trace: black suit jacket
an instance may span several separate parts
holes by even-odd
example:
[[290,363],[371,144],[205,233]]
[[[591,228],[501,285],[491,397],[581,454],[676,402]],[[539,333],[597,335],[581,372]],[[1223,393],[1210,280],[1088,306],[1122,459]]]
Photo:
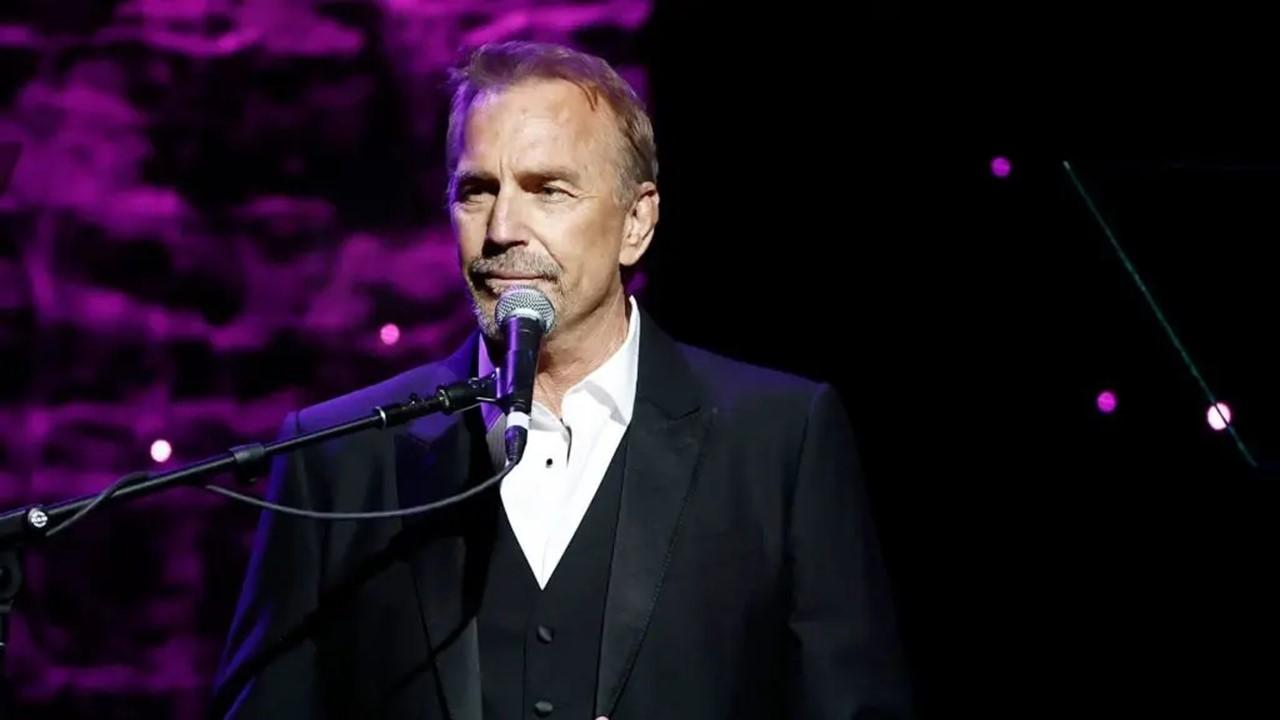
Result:
[[[616,720],[905,717],[908,693],[889,599],[848,421],[832,388],[742,364],[673,342],[643,312],[637,394],[626,447],[624,485],[608,587],[596,691],[596,713]],[[496,506],[492,499],[409,520],[321,522],[264,514],[214,695],[214,715],[242,718],[481,718],[481,683],[476,621]],[[458,416],[429,416],[397,430],[363,432],[300,452],[273,467],[269,494],[278,502],[328,511],[376,510],[419,504],[455,493],[492,473],[476,412]],[[450,358],[409,371],[389,381],[290,415],[284,434],[319,428],[474,374],[477,336]]]

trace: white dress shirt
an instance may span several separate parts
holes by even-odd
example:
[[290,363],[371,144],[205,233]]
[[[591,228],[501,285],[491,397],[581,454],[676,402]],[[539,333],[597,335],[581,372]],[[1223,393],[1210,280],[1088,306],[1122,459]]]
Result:
[[[635,300],[631,297],[628,335],[618,350],[590,374],[567,391],[561,404],[562,416],[558,418],[541,403],[533,402],[527,445],[522,460],[503,481],[500,492],[508,519],[539,586],[545,588],[595,495],[632,417],[636,388],[639,355],[639,315]],[[506,417],[493,405],[483,405],[489,449],[497,468],[505,463],[504,435]],[[494,368],[485,343],[480,342],[478,366],[480,377],[489,374]]]

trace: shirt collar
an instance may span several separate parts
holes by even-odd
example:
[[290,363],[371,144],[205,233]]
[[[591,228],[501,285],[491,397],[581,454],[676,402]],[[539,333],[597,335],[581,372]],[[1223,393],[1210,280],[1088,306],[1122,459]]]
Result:
[[[629,297],[630,314],[627,335],[622,345],[603,363],[566,392],[566,398],[575,393],[590,389],[596,397],[610,406],[611,413],[624,425],[629,424],[634,408],[639,360],[640,327],[638,306],[634,297]],[[494,371],[494,366],[488,352],[486,343],[482,340],[478,344],[478,376],[485,377]],[[482,408],[486,428],[492,429],[504,416],[496,405],[485,404]]]

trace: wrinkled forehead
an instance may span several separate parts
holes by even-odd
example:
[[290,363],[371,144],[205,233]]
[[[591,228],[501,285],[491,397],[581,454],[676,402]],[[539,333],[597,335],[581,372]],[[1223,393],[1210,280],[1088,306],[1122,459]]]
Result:
[[472,103],[467,114],[459,150],[458,171],[484,170],[488,172],[515,171],[523,166],[568,165],[580,168],[584,174],[606,173],[611,171],[615,156],[613,137],[617,131],[612,113],[605,102],[592,103],[584,90],[571,82],[560,80],[537,80],[479,94]]

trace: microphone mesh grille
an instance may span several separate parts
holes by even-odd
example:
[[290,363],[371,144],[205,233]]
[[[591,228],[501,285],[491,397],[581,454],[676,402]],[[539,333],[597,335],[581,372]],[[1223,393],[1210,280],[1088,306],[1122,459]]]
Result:
[[499,299],[495,312],[495,318],[498,325],[502,325],[507,318],[514,314],[521,314],[538,317],[542,325],[544,334],[549,333],[555,324],[556,318],[554,307],[544,294],[532,287],[516,287],[504,292]]

